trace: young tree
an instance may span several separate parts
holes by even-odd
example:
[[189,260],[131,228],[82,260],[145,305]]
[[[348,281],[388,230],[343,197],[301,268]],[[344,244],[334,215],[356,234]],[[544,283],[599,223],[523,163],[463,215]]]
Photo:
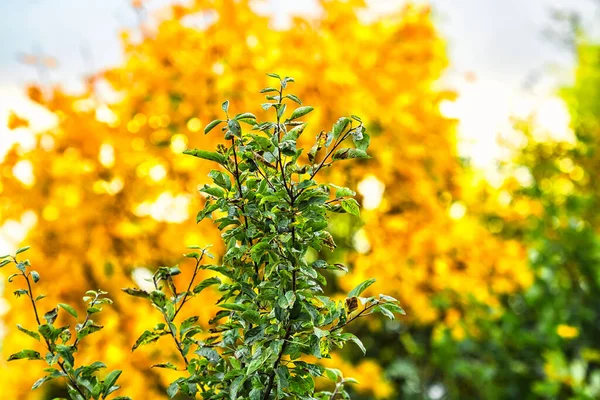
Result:
[[[97,361],[90,364],[76,366],[75,359],[82,341],[86,341],[89,336],[103,329],[102,325],[93,321],[92,316],[102,311],[103,305],[111,305],[113,301],[104,295],[108,294],[101,290],[89,290],[83,299],[86,306],[85,318],[80,319],[76,309],[66,303],[61,303],[42,315],[40,311],[40,303],[46,296],[42,294],[35,295],[34,286],[42,279],[38,271],[32,269],[29,260],[21,260],[19,255],[27,251],[30,247],[24,247],[17,250],[14,256],[0,256],[0,268],[13,264],[18,272],[8,275],[9,284],[18,278],[24,281],[25,287],[13,292],[16,298],[26,297],[29,301],[36,325],[36,330],[30,330],[17,324],[18,331],[45,346],[46,354],[42,355],[38,350],[24,349],[9,356],[8,361],[24,360],[45,361],[49,367],[44,369],[44,375],[33,383],[30,390],[35,390],[48,381],[62,379],[66,385],[69,397],[73,400],[99,400],[104,399],[121,388],[117,383],[122,371],[114,370],[99,378],[99,371],[108,367],[103,362]],[[61,310],[65,311],[71,319],[81,320],[72,330],[71,325],[55,326],[59,322],[58,317]],[[125,396],[117,396],[113,400],[132,400]],[[2,393],[9,393],[10,387],[4,387]],[[59,279],[62,277],[54,275],[51,279]]]
[[[185,257],[196,259],[196,263],[186,288],[178,288],[172,277],[183,273],[178,267],[160,267],[153,276],[154,290],[124,289],[130,295],[147,299],[160,313],[165,321],[140,335],[133,348],[157,341],[161,336],[170,336],[180,356],[179,367],[168,361],[154,366],[185,371],[187,375],[174,381],[167,390],[171,398],[180,392],[193,397],[199,395],[205,399],[239,398],[261,400],[290,398],[305,399],[323,399],[348,398],[340,370],[325,368],[305,356],[329,358],[331,349],[353,342],[365,351],[361,342],[354,334],[343,332],[346,326],[360,317],[379,312],[393,319],[396,312],[404,313],[394,298],[387,296],[361,297],[375,279],[364,281],[350,292],[345,301],[336,301],[322,293],[326,282],[323,270],[348,271],[341,263],[332,265],[323,259],[310,259],[309,250],[333,249],[337,246],[328,230],[327,211],[359,215],[359,206],[351,189],[330,184],[319,183],[314,179],[323,169],[345,160],[366,159],[370,139],[360,118],[356,116],[339,118],[329,132],[321,131],[307,154],[307,163],[299,162],[304,150],[296,146],[307,125],[299,119],[313,111],[313,107],[303,105],[298,97],[285,91],[293,78],[270,74],[277,82],[276,86],[263,89],[268,102],[262,104],[262,109],[274,111],[274,120],[258,123],[254,115],[247,112],[230,117],[229,100],[222,104],[225,118],[212,121],[203,132],[208,133],[221,125],[227,145],[219,145],[216,152],[194,149],[184,153],[218,164],[220,168],[209,172],[214,183],[199,190],[208,197],[204,207],[198,214],[197,222],[210,217],[221,231],[226,248],[221,265],[207,265],[202,262],[208,250],[197,247]],[[210,285],[217,285],[221,296],[217,303],[219,310],[211,320],[210,336],[199,339],[202,332],[197,314],[176,322],[184,305]],[[336,383],[335,390],[316,392],[314,378],[324,374]],[[213,271],[221,275],[196,282],[199,270]],[[286,112],[293,103],[300,105],[291,112]],[[242,124],[251,125],[251,131],[243,131]]]

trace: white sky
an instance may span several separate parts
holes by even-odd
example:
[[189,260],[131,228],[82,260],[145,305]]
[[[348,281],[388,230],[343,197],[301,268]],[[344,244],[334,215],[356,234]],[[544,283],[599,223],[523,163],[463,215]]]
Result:
[[[533,107],[541,108],[546,125],[559,131],[565,130],[569,119],[555,100],[547,101],[557,81],[565,81],[568,77],[573,61],[568,51],[546,38],[543,33],[547,28],[558,26],[549,18],[552,8],[575,9],[591,20],[598,15],[594,0],[432,0],[437,25],[447,40],[451,66],[444,78],[444,83],[459,91],[460,97],[455,104],[444,106],[444,112],[460,119],[461,153],[473,159],[473,164],[488,169],[501,154],[496,142],[497,133],[510,129],[509,116],[514,113],[522,114]],[[76,88],[80,79],[90,71],[118,63],[122,59],[117,32],[122,26],[133,26],[137,23],[135,14],[129,6],[129,0],[0,0],[0,122],[7,116],[7,108],[11,107],[22,110],[25,106],[19,89],[28,82],[40,80],[35,68],[22,65],[18,60],[18,55],[24,53],[48,54],[58,58],[59,66],[43,79]],[[268,5],[260,9],[276,14],[278,23],[284,24],[288,13],[314,13],[317,8],[315,0],[268,0]],[[372,0],[368,2],[379,10],[391,10],[402,6],[405,0]],[[170,2],[169,0],[148,0],[149,9],[155,9]],[[0,142],[6,143],[10,133],[0,125]],[[535,90],[523,91],[524,83],[534,83]],[[465,79],[466,73],[473,73],[476,79],[470,82]]]

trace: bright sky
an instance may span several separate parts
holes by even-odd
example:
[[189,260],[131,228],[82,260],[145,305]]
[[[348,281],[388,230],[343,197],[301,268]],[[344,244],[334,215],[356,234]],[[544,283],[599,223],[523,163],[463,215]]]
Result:
[[[502,154],[496,142],[498,133],[510,130],[509,118],[510,114],[524,114],[532,108],[540,110],[541,118],[548,127],[559,132],[566,131],[568,117],[558,101],[551,96],[556,82],[567,80],[573,61],[570,53],[544,36],[544,30],[557,26],[550,17],[551,10],[558,8],[574,10],[591,19],[598,15],[593,0],[431,0],[437,24],[448,43],[451,66],[443,82],[459,91],[460,97],[456,103],[443,105],[446,114],[460,119],[461,154],[471,158],[476,166],[489,169]],[[9,107],[30,115],[31,108],[21,94],[21,86],[31,81],[59,82],[73,89],[88,71],[119,63],[121,55],[117,33],[121,27],[137,25],[137,19],[127,0],[1,0],[0,8],[0,121],[5,120]],[[316,13],[317,0],[267,0],[268,5],[260,8],[277,16],[277,24],[284,24],[289,13]],[[23,65],[19,60],[22,54],[50,55],[58,59],[58,67],[41,76],[35,68]],[[392,10],[401,6],[405,0],[369,0],[370,4],[378,10]],[[0,154],[13,137],[0,123]],[[149,9],[157,9],[171,0],[147,0]],[[47,119],[36,122],[39,128],[52,121]],[[527,84],[533,84],[534,90],[523,88]]]

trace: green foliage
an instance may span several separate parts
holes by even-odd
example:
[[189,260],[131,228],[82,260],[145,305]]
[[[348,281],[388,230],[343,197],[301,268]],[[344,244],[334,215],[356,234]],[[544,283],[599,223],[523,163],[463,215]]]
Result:
[[[75,321],[79,318],[76,310],[68,304],[60,303],[54,308],[47,312],[40,319],[39,306],[38,302],[46,296],[40,295],[34,296],[34,286],[41,278],[37,271],[31,270],[29,260],[19,261],[18,255],[27,251],[30,247],[25,247],[16,251],[15,256],[5,256],[1,258],[0,268],[13,264],[19,272],[11,275],[8,279],[11,283],[16,278],[22,278],[25,284],[25,288],[18,289],[14,293],[17,297],[26,296],[30,301],[37,328],[37,332],[17,324],[17,329],[38,342],[43,342],[46,352],[44,356],[36,350],[25,349],[9,356],[8,361],[21,360],[36,360],[45,361],[48,367],[44,369],[45,375],[38,379],[32,386],[32,391],[38,388],[46,382],[56,379],[61,379],[65,381],[71,400],[96,400],[105,399],[120,388],[116,383],[122,371],[115,370],[105,375],[103,379],[99,378],[98,371],[107,367],[102,362],[95,362],[89,365],[76,366],[75,357],[83,338],[102,329],[102,326],[97,324],[91,319],[91,315],[100,312],[105,304],[111,305],[113,301],[104,296],[108,293],[100,291],[88,291],[83,299],[86,306],[86,315],[73,329],[69,325],[63,326],[54,326],[59,314],[59,309],[64,309]],[[126,400],[130,397],[120,396],[114,399]]]
[[[322,293],[327,280],[321,271],[329,265],[324,259],[309,263],[306,256],[309,249],[336,248],[331,235],[327,230],[327,211],[346,212],[359,216],[359,207],[350,189],[317,182],[315,178],[320,171],[338,161],[353,158],[367,158],[364,128],[359,118],[340,118],[328,133],[320,133],[308,157],[308,163],[301,163],[303,150],[296,147],[306,125],[298,120],[314,109],[308,106],[297,107],[286,119],[287,100],[301,105],[297,96],[282,93],[292,78],[269,74],[279,81],[279,89],[265,88],[262,93],[279,93],[265,96],[272,102],[262,104],[264,109],[274,109],[274,120],[258,123],[253,114],[245,113],[229,118],[229,102],[222,104],[226,119],[213,121],[205,129],[206,134],[223,122],[222,131],[229,146],[219,145],[216,152],[193,149],[184,153],[214,162],[220,167],[209,174],[214,183],[201,189],[207,198],[203,209],[198,213],[197,222],[210,217],[222,232],[227,251],[218,265],[204,264],[205,257],[212,257],[204,247],[185,256],[197,260],[185,290],[178,289],[172,277],[181,273],[178,267],[160,267],[153,276],[153,290],[124,289],[125,293],[148,300],[162,315],[164,322],[141,334],[132,349],[169,337],[180,357],[181,367],[168,362],[153,365],[157,368],[176,369],[185,373],[169,386],[167,393],[171,399],[179,394],[206,399],[322,399],[349,398],[344,386],[354,380],[342,377],[339,371],[325,368],[302,357],[330,358],[331,351],[351,342],[366,350],[357,337],[343,331],[349,323],[363,316],[378,312],[391,318],[402,310],[395,299],[387,296],[359,297],[375,281],[371,278],[351,292],[345,302],[337,302]],[[209,321],[212,325],[208,332],[203,331],[196,315],[181,321],[177,318],[184,305],[210,285],[218,285],[220,311]],[[316,392],[314,378],[324,376],[335,382],[334,391]],[[197,283],[199,270],[213,271],[220,274]],[[349,138],[355,142],[356,148],[340,148]],[[239,120],[251,126],[249,131],[242,130]],[[335,270],[346,270],[340,264]]]

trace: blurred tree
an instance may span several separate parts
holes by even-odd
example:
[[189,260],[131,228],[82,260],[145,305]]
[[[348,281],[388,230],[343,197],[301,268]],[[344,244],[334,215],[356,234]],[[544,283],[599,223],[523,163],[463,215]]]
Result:
[[[206,137],[200,132],[224,97],[230,100],[232,110],[249,110],[255,99],[248,95],[266,85],[265,71],[293,76],[303,83],[294,89],[301,99],[316,106],[310,126],[329,126],[339,114],[359,114],[374,134],[373,159],[329,178],[359,189],[364,207],[363,226],[356,226],[346,215],[332,220],[332,229],[341,248],[336,257],[352,265],[353,274],[338,285],[348,290],[367,275],[380,278],[375,290],[397,296],[410,314],[405,323],[365,326],[375,332],[370,340],[381,345],[369,355],[374,359],[355,366],[351,353],[344,371],[363,382],[358,389],[370,391],[369,397],[396,398],[400,386],[419,394],[428,389],[430,380],[408,381],[407,372],[424,366],[436,334],[448,329],[454,341],[477,329],[467,307],[472,297],[501,313],[500,298],[529,285],[531,279],[521,244],[497,238],[468,211],[472,180],[456,157],[455,122],[440,115],[439,104],[453,99],[453,93],[439,89],[437,82],[447,64],[443,42],[433,26],[428,6],[407,6],[396,15],[376,16],[359,0],[321,2],[322,12],[318,18],[294,18],[288,28],[272,31],[269,19],[256,14],[246,0],[196,1],[189,6],[175,5],[155,29],[145,28],[143,38],[133,32],[123,34],[125,60],[122,65],[90,78],[85,93],[71,96],[58,88],[46,96],[37,86],[30,87],[30,97],[50,110],[59,120],[55,128],[37,135],[34,149],[14,148],[2,163],[0,209],[2,220],[33,214],[38,222],[25,241],[33,245],[32,260],[60,278],[43,282],[44,290],[73,304],[86,288],[103,288],[115,298],[116,315],[104,315],[105,335],[99,335],[96,350],[104,360],[123,369],[124,394],[144,394],[150,400],[169,378],[149,373],[147,367],[158,355],[149,351],[131,356],[124,352],[148,324],[144,305],[127,308],[118,289],[143,276],[145,269],[177,263],[185,245],[219,243],[216,230],[206,221],[196,228],[188,211],[200,208],[201,197],[193,194],[211,167],[178,155],[187,147],[212,148],[217,136]],[[24,398],[31,384],[28,374],[0,363],[0,381],[21,382],[21,389],[10,398]],[[6,295],[11,307],[3,319],[7,327],[22,322],[22,303]],[[3,340],[4,355],[22,346],[23,336],[12,331]],[[108,86],[114,101],[104,101],[98,89]],[[350,260],[343,249],[353,246],[362,254]],[[207,317],[213,310],[201,306],[199,312]],[[402,365],[401,356],[415,361]],[[421,377],[434,373],[424,367]]]
[[[445,334],[434,344],[433,353],[439,379],[450,398],[523,399],[545,398],[590,400],[600,398],[600,324],[598,318],[600,307],[600,220],[596,211],[600,205],[600,188],[595,177],[600,166],[600,46],[581,42],[577,47],[577,66],[573,85],[562,90],[561,94],[570,112],[572,137],[551,138],[531,120],[518,121],[516,126],[523,135],[525,145],[505,167],[509,177],[499,192],[484,194],[478,210],[486,223],[503,225],[503,235],[521,240],[528,247],[529,263],[534,273],[534,281],[531,287],[521,293],[509,294],[501,299],[505,312],[493,318],[477,318],[478,330],[458,345]],[[492,316],[486,306],[473,304],[470,315]]]

